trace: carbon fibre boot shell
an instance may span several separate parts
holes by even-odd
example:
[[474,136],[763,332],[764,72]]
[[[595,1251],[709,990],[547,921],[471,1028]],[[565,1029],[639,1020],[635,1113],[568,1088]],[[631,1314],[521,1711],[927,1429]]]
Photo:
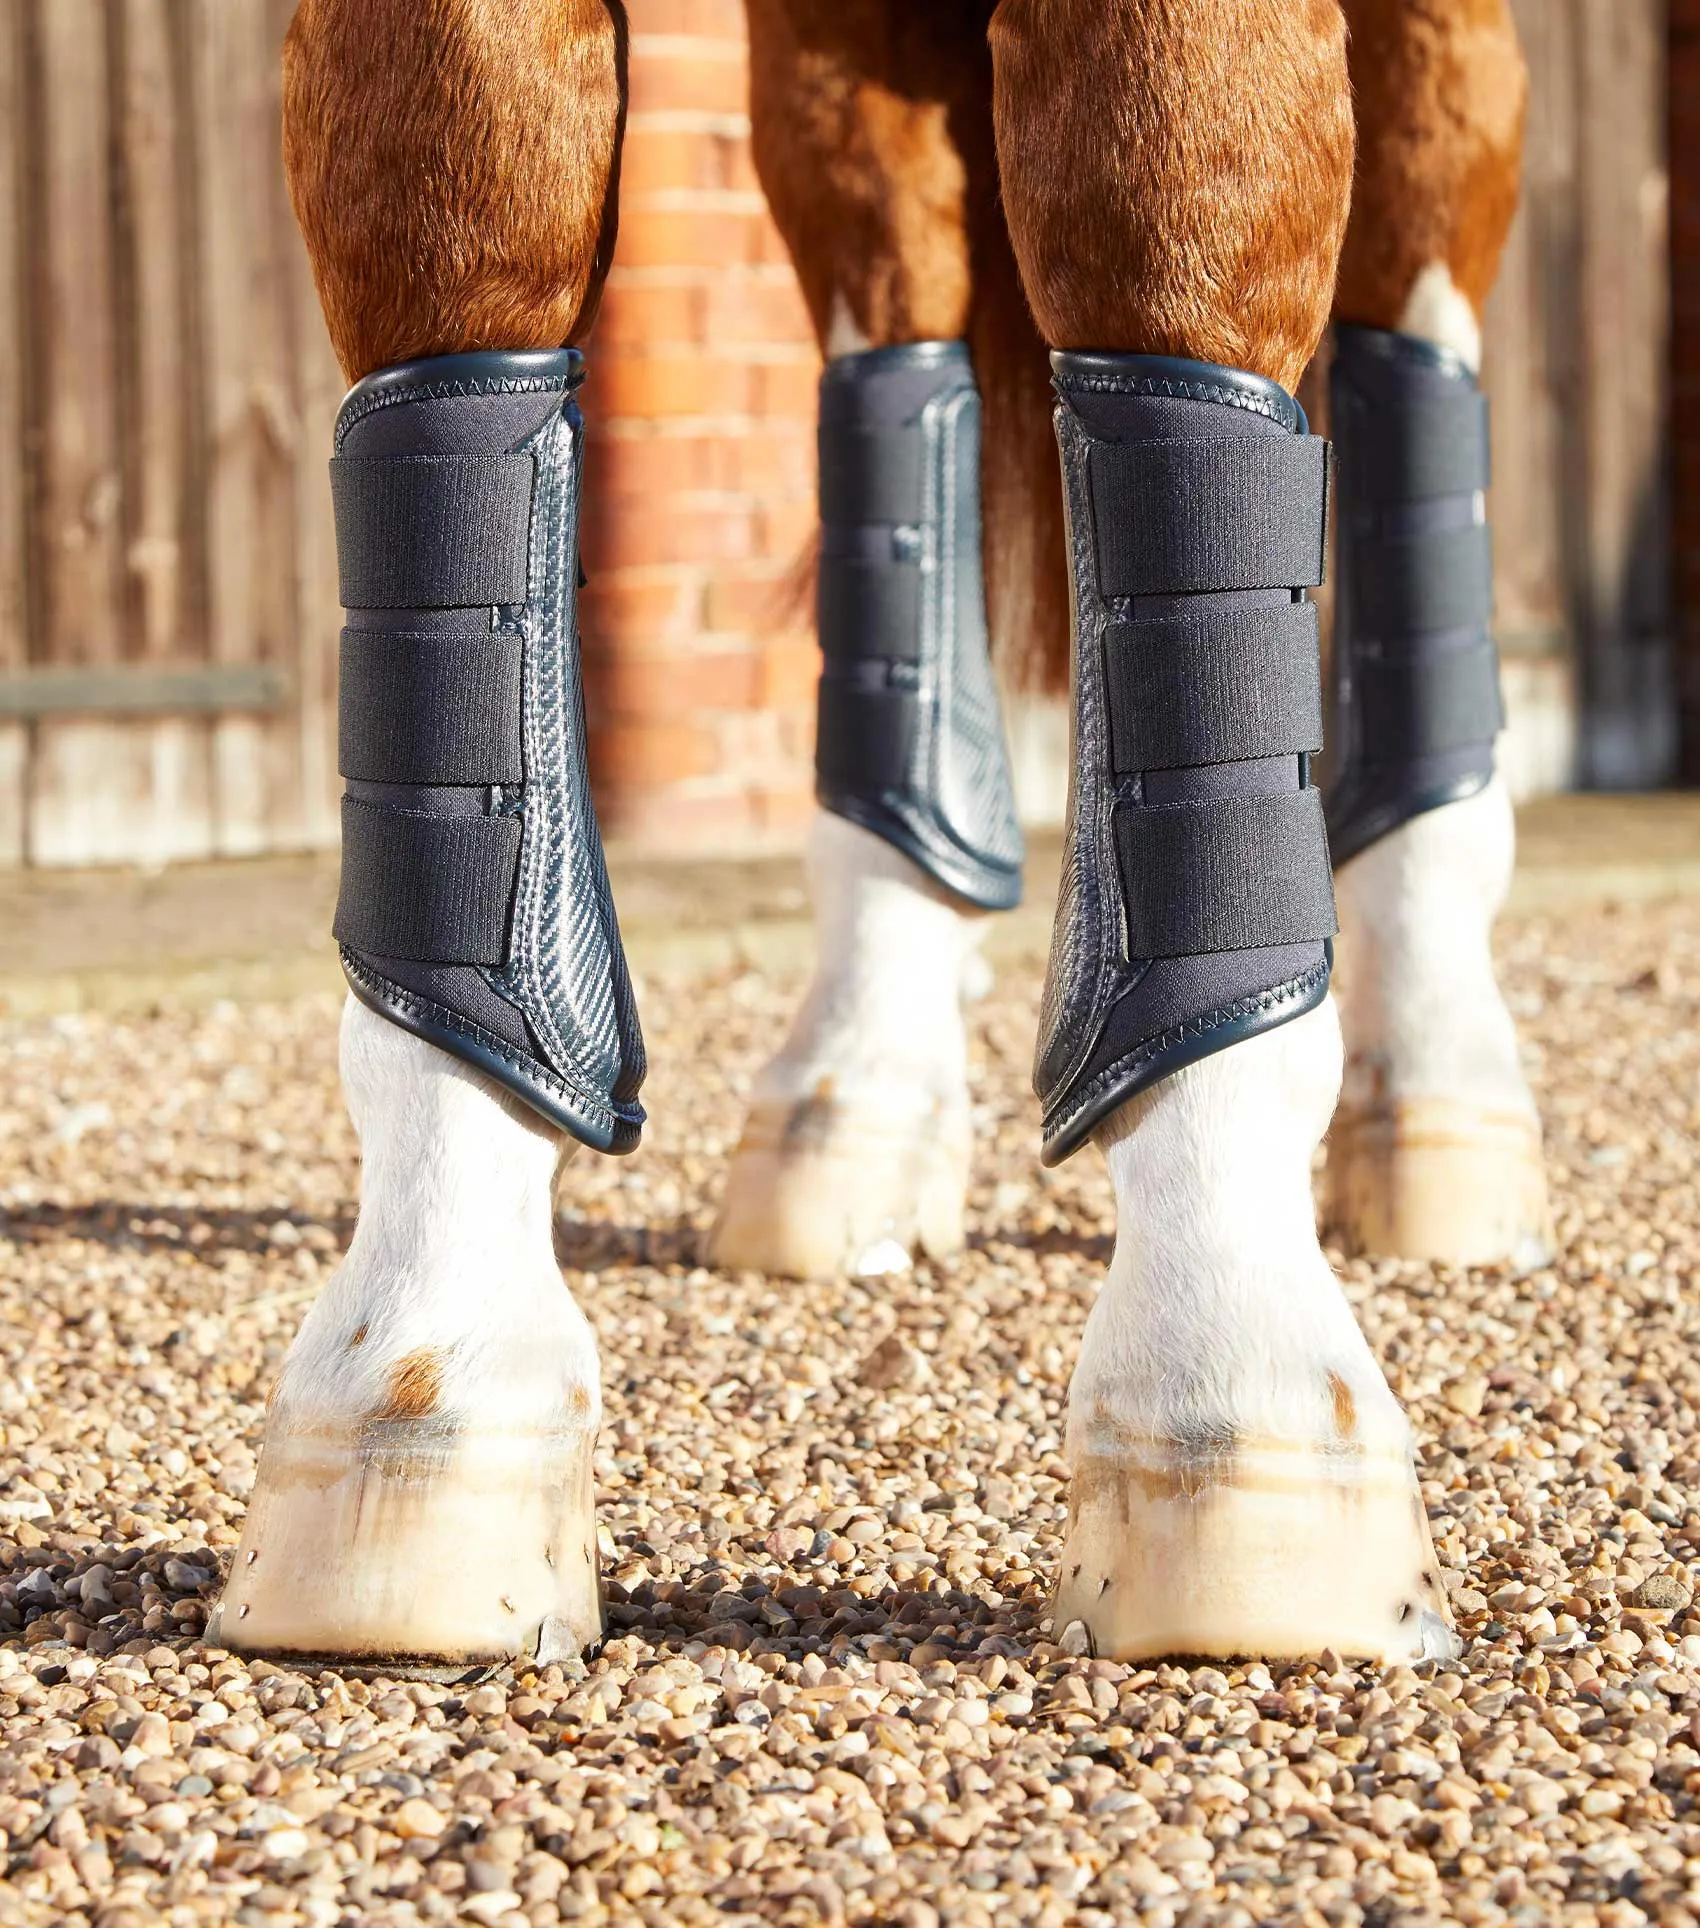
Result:
[[817,797],[822,806],[893,844],[945,888],[980,909],[1007,910],[1020,900],[1024,852],[987,637],[980,501],[981,410],[966,344],[939,340],[866,351],[830,360],[820,382],[821,551],[818,600],[823,666],[818,698]]
[[1484,499],[1490,476],[1487,404],[1470,369],[1455,355],[1426,341],[1389,332],[1341,324],[1337,329],[1330,378],[1331,429],[1337,453],[1337,558],[1328,755],[1322,777],[1334,863],[1341,866],[1415,816],[1477,794],[1494,776],[1496,736],[1504,721],[1497,655],[1492,636],[1492,553]]
[[1309,780],[1309,759],[1321,743],[1320,667],[1314,608],[1302,592],[1323,579],[1327,447],[1309,436],[1299,405],[1275,384],[1241,371],[1163,357],[1058,352],[1052,356],[1073,586],[1072,755],[1068,827],[1033,1079],[1044,1113],[1041,1160],[1055,1165],[1078,1148],[1113,1110],[1173,1071],[1300,1016],[1326,997],[1335,920],[1320,802]]
[[350,989],[375,1012],[473,1066],[550,1123],[601,1152],[629,1152],[641,1136],[644,1050],[588,780],[577,616],[578,526],[585,426],[574,396],[585,371],[577,350],[451,355],[380,370],[354,387],[338,415],[332,470],[344,604],[339,761],[345,780],[343,874],[335,928]]

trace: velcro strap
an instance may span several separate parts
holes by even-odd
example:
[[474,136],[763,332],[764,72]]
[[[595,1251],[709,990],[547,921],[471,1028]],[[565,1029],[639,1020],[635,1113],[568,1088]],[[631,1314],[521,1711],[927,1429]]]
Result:
[[343,629],[341,641],[339,688],[339,771],[346,778],[368,782],[451,786],[519,783],[524,774],[521,734],[522,646],[519,636],[502,633],[462,636]]
[[920,649],[920,571],[918,561],[822,555],[819,568],[818,627],[821,647],[828,660],[870,658],[918,660]]
[[1115,825],[1124,891],[1129,958],[1144,959],[1286,945],[1328,938],[1338,930],[1319,790],[1306,790],[1156,807],[1127,806],[1116,811]]
[[1491,742],[1504,723],[1496,648],[1485,638],[1458,650],[1425,649],[1413,655],[1363,655],[1352,666],[1354,696],[1361,700],[1366,761],[1395,763]]
[[1396,397],[1377,396],[1365,404],[1374,414],[1351,438],[1349,456],[1353,471],[1350,484],[1355,497],[1381,506],[1486,490],[1490,479],[1490,450],[1487,400],[1479,391],[1460,382],[1441,387],[1433,383]]
[[1105,596],[1173,595],[1219,590],[1313,586],[1323,582],[1325,567],[1328,444],[1321,438],[1259,434],[1209,439],[1090,444],[1089,465],[1100,591]]
[[427,609],[518,604],[527,600],[530,505],[536,464],[530,455],[337,458],[330,465],[343,605],[347,609]]
[[920,522],[923,510],[924,435],[919,426],[887,428],[827,423],[819,430],[819,488],[821,521],[830,524],[911,524]]
[[500,965],[507,956],[508,926],[521,844],[521,823],[516,816],[436,817],[390,809],[345,797],[342,806],[342,871],[334,934],[341,943],[370,954],[432,963]]
[[1484,523],[1459,529],[1360,539],[1351,548],[1351,594],[1358,627],[1366,637],[1379,638],[1486,626],[1493,607],[1491,533]]
[[1303,601],[1274,609],[1240,609],[1212,614],[1111,624],[1106,632],[1107,682],[1115,769],[1119,772],[1188,767],[1320,750],[1323,715],[1316,605]]
[[901,788],[907,783],[918,714],[918,700],[914,690],[866,686],[824,675],[818,687],[816,770],[822,785],[842,787],[864,795],[884,789]]

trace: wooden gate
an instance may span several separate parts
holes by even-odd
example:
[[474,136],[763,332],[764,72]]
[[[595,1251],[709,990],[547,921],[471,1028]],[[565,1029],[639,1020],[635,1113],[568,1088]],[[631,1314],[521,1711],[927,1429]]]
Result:
[[[0,0],[0,863],[147,862],[327,845],[337,836],[333,693],[339,614],[324,459],[341,380],[327,343],[279,167],[279,47],[294,0]],[[808,538],[812,359],[801,310],[748,169],[739,0],[631,0],[633,105],[626,239],[592,350],[609,513],[641,504],[642,545],[594,529],[588,618],[604,814],[635,837],[732,844],[795,836],[807,795],[810,640],[775,596]],[[1488,380],[1496,410],[1494,512],[1517,787],[1660,781],[1670,769],[1675,719],[1669,676],[1665,15],[1660,0],[1514,0],[1535,77],[1525,203],[1489,319]]]
[[326,843],[336,836],[331,718],[338,615],[325,484],[325,431],[341,389],[290,212],[278,162],[278,50],[291,0],[6,0],[0,68],[0,642],[0,859],[47,863],[172,859]]

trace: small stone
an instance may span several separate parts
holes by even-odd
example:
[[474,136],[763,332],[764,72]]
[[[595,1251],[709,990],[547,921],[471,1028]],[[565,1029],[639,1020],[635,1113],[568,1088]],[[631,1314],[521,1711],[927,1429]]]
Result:
[[403,1839],[422,1838],[428,1839],[438,1836],[447,1824],[447,1817],[427,1800],[417,1797],[403,1801],[389,1816],[387,1822],[391,1830]]
[[1489,1389],[1488,1377],[1479,1373],[1463,1374],[1450,1381],[1443,1390],[1442,1397],[1446,1406],[1459,1415],[1474,1419],[1481,1415]]
[[873,1390],[914,1390],[925,1384],[932,1374],[926,1357],[895,1332],[880,1342],[863,1360],[857,1376],[862,1384]]
[[1692,1596],[1692,1588],[1677,1576],[1666,1574],[1655,1574],[1648,1577],[1625,1596],[1625,1604],[1632,1607],[1661,1611],[1675,1610],[1687,1606]]
[[1064,1653],[1073,1656],[1086,1656],[1093,1652],[1092,1636],[1085,1622],[1077,1620],[1069,1623],[1062,1630],[1058,1644]]

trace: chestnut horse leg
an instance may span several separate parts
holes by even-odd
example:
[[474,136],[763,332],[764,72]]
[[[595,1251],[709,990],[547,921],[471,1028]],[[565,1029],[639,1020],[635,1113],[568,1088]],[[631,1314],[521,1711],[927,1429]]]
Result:
[[[989,916],[1019,889],[1019,839],[1006,786],[980,811],[968,796],[966,843],[952,837],[950,775],[893,808],[884,786],[907,783],[929,723],[912,711],[975,676],[976,768],[1002,782],[1001,729],[981,636],[982,573],[977,516],[946,522],[929,508],[928,465],[979,421],[973,383],[986,393],[985,473],[995,552],[1010,564],[992,584],[992,627],[1033,633],[1033,558],[1055,530],[1051,480],[1034,515],[1020,484],[1036,467],[1008,448],[1049,438],[1039,354],[997,207],[985,0],[909,9],[868,0],[749,0],[754,156],[772,209],[793,257],[828,365],[823,387],[822,693],[819,810],[808,849],[820,961],[786,1044],[759,1076],[712,1246],[722,1267],[804,1275],[906,1269],[916,1248],[937,1256],[960,1247],[971,1141],[961,989]],[[897,588],[955,582],[956,636],[918,639],[915,621],[883,619],[863,584],[871,574]],[[913,501],[895,502],[892,475],[833,487],[832,465],[882,442],[911,442]],[[892,752],[891,711],[908,714],[909,748]],[[996,385],[1011,366],[1026,394],[1011,400]],[[971,444],[948,478],[975,480]],[[1000,481],[1015,474],[1015,512]],[[963,752],[946,741],[937,763]]]
[[1343,1652],[1405,1658],[1452,1649],[1405,1422],[1316,1239],[1309,1168],[1340,1088],[1341,1036],[1327,985],[1328,858],[1305,759],[1320,738],[1316,626],[1299,590],[1321,574],[1324,463],[1289,399],[1326,323],[1348,203],[1353,141],[1343,22],[1337,0],[1002,0],[992,22],[997,133],[1006,209],[1027,292],[1053,356],[1077,587],[1072,818],[1037,1065],[1051,1159],[1094,1137],[1106,1156],[1118,1204],[1117,1250],[1089,1320],[1070,1393],[1071,1522],[1055,1618],[1106,1654]]
[[[257,1488],[211,1636],[229,1647],[465,1662],[533,1654],[560,1659],[600,1633],[590,1465],[600,1414],[599,1367],[591,1328],[564,1288],[552,1248],[552,1184],[563,1136],[476,1069],[351,997],[342,1020],[341,1071],[364,1157],[360,1220],[347,1258],[306,1317],[270,1399]],[[557,348],[585,326],[605,272],[622,95],[620,25],[599,0],[302,0],[284,53],[288,176],[334,342],[351,381],[424,357]],[[559,449],[561,399],[538,369],[566,358],[537,356],[511,407],[553,412]],[[469,384],[462,363],[434,363],[433,383],[476,409],[494,359]],[[396,428],[411,374],[371,402]],[[450,638],[473,649],[492,640],[488,609]],[[388,639],[414,650],[433,640],[417,633]]]
[[[1461,410],[1476,409],[1482,311],[1516,204],[1526,78],[1506,0],[1346,0],[1360,132],[1356,190],[1335,308],[1340,545],[1350,554],[1337,593],[1336,659],[1347,680],[1334,725],[1346,761],[1330,783],[1341,932],[1337,980],[1347,1059],[1343,1099],[1329,1139],[1330,1214],[1349,1244],[1372,1252],[1459,1262],[1538,1259],[1551,1242],[1539,1123],[1519,1062],[1514,1026],[1496,984],[1488,936],[1511,877],[1514,819],[1491,749],[1499,718],[1484,569],[1471,608],[1436,607],[1435,579],[1457,570],[1448,545],[1485,542],[1484,459],[1466,474],[1432,476],[1411,499],[1390,501],[1377,468],[1389,449],[1418,435],[1435,445]],[[1409,591],[1390,602],[1381,552],[1388,538],[1413,550]],[[1371,700],[1391,661],[1401,714]]]

